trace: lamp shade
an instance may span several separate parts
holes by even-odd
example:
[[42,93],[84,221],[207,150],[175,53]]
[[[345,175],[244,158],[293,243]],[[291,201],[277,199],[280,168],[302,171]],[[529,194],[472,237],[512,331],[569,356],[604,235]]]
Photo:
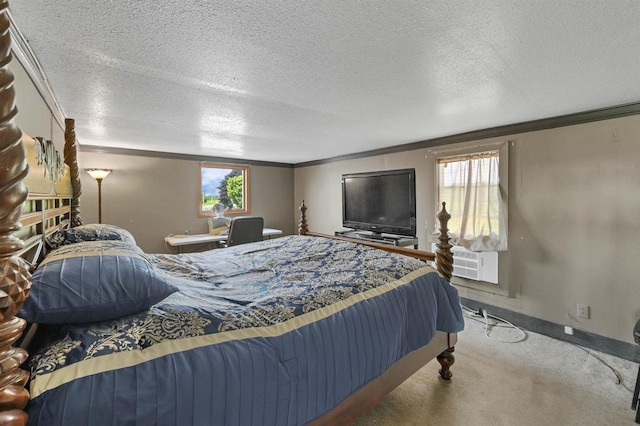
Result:
[[91,169],[85,169],[86,172],[93,178],[97,180],[101,180],[105,178],[109,175],[112,170],[110,169],[101,169],[93,168]]

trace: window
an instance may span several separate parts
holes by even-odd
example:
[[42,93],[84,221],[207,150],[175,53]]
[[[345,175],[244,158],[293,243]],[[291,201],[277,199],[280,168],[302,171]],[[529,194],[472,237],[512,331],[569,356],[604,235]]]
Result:
[[439,158],[437,162],[438,184],[438,206],[443,201],[447,203],[451,218],[448,225],[452,238],[466,248],[473,251],[502,251],[507,249],[507,238],[506,223],[499,181],[499,150]]
[[250,166],[246,165],[228,164],[201,162],[199,165],[199,175],[200,181],[198,197],[199,198],[198,205],[199,216],[215,216],[214,207],[217,203],[225,206],[225,215],[244,215],[249,214],[250,210],[249,205],[249,172]]

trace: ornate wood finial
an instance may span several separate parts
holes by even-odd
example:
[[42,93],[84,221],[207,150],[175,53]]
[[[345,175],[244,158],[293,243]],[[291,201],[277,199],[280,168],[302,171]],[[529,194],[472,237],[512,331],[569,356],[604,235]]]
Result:
[[26,351],[11,346],[20,336],[26,324],[24,320],[15,317],[27,296],[31,285],[31,278],[27,264],[15,254],[23,245],[22,241],[13,236],[13,232],[21,228],[19,221],[28,190],[22,180],[28,172],[26,152],[21,140],[23,134],[13,121],[18,110],[15,106],[14,77],[7,67],[12,58],[10,50],[11,44],[9,28],[10,24],[7,14],[8,4],[7,0],[0,0],[0,368],[0,424],[18,425],[27,423],[27,415],[22,410],[27,404],[29,395],[24,386],[28,378],[28,373],[18,368],[27,358]]
[[440,226],[439,230],[440,234],[438,238],[436,257],[438,270],[447,281],[451,280],[453,268],[453,255],[451,251],[452,246],[450,245],[447,225],[451,215],[446,210],[446,203],[442,201],[442,210],[437,215]]
[[81,181],[79,175],[79,170],[77,162],[77,141],[75,131],[75,119],[65,118],[65,135],[64,158],[65,164],[69,165],[72,190],[71,213],[71,226],[74,227],[79,226],[83,224],[83,220],[80,215],[79,207],[81,191]]
[[306,235],[309,231],[307,222],[306,217],[306,213],[307,209],[303,199],[302,203],[299,208],[301,214],[299,222],[298,234],[301,235]]

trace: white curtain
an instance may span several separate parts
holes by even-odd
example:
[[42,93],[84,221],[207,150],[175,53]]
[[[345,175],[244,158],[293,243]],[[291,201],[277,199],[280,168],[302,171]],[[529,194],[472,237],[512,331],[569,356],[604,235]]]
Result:
[[498,173],[499,159],[498,150],[485,153],[461,156],[442,158],[438,160],[439,176],[439,206],[442,201],[447,202],[447,209],[452,216],[448,226],[453,241],[472,251],[507,251],[507,232],[503,205],[499,187],[499,177]]

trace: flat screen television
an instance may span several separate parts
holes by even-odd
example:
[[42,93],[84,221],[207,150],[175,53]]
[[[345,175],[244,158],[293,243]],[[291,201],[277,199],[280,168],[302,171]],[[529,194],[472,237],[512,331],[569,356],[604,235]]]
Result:
[[416,200],[415,169],[395,170],[348,174],[342,175],[342,214],[344,227],[356,230],[370,231],[377,236],[383,233],[415,237],[416,233]]

